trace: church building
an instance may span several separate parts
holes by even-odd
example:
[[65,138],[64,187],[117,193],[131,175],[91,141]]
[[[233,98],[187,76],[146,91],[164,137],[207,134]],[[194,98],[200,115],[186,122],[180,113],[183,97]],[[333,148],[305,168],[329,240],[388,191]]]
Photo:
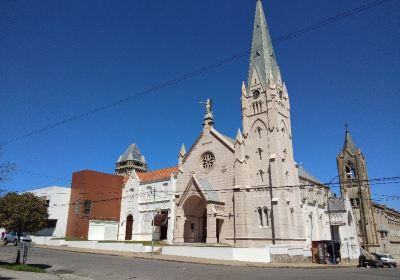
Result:
[[337,166],[342,196],[347,196],[350,200],[356,220],[358,241],[363,248],[371,252],[384,253],[388,253],[396,258],[400,258],[400,212],[385,205],[379,204],[373,201],[371,193],[370,184],[371,180],[368,176],[366,161],[362,152],[355,144],[351,136],[349,131],[346,126],[345,138],[343,147],[337,157]]
[[242,247],[261,247],[274,244],[302,244],[306,243],[303,212],[301,208],[301,191],[299,185],[299,175],[293,155],[289,94],[277,63],[261,1],[257,1],[247,84],[242,85],[241,96],[242,130],[238,130],[236,138],[233,139],[219,132],[214,126],[214,119],[211,99],[207,100],[202,132],[188,151],[182,146],[179,156],[176,190],[176,218],[174,236],[174,242],[225,243]]

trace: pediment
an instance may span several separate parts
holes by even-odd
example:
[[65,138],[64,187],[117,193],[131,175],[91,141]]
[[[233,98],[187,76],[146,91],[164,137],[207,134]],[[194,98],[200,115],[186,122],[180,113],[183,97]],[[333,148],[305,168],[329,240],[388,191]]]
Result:
[[[234,153],[234,140],[220,133],[216,130],[213,128],[211,128],[209,134],[210,135],[216,140],[229,150],[232,153]],[[199,144],[204,137],[206,137],[205,133],[208,133],[206,132],[202,132],[198,137],[187,153],[183,159],[183,163],[189,158],[192,152]]]
[[177,204],[179,207],[179,205],[183,205],[187,198],[188,198],[194,195],[200,197],[206,201],[207,203],[224,204],[220,199],[218,194],[217,193],[206,179],[198,178],[193,174]]

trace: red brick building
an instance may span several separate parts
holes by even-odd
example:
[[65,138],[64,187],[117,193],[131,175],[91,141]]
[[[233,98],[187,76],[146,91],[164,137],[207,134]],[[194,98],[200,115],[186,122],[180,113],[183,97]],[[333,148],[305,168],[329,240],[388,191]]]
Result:
[[[90,227],[92,234],[98,233],[94,236],[99,236],[99,229],[108,232],[118,231],[118,226],[120,213],[122,189],[124,182],[124,177],[116,175],[103,173],[89,170],[83,170],[78,172],[73,173],[72,177],[70,203],[66,234],[67,238],[88,239]],[[109,225],[113,227],[106,230],[97,225]]]

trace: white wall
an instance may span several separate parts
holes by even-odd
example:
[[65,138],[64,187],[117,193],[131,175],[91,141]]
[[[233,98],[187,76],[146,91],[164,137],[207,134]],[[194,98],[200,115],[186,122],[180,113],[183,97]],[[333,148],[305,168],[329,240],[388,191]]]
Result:
[[117,240],[118,228],[118,222],[113,221],[91,220],[89,222],[88,236],[88,240]]
[[46,197],[46,200],[50,200],[48,210],[49,215],[48,219],[56,219],[57,221],[56,227],[54,229],[44,229],[36,233],[39,235],[49,235],[55,237],[65,237],[66,233],[66,229],[67,223],[71,189],[66,187],[51,186],[49,187],[34,189],[26,192],[34,193],[37,196]]
[[169,255],[200,258],[211,259],[225,260],[236,261],[255,262],[268,263],[271,261],[270,256],[270,252],[269,247],[261,248],[243,248],[221,247],[202,247],[180,246],[163,246],[162,249],[162,255]]
[[[140,184],[136,176],[133,172],[123,189],[118,237],[118,240],[125,240],[126,220],[128,215],[132,215],[133,219],[132,240],[141,241],[147,241],[152,240],[152,221],[154,212],[154,209],[160,208],[163,211],[168,211],[168,224],[167,241],[172,243],[175,217],[174,198],[175,185],[176,179],[171,175],[169,179],[161,181]],[[153,197],[153,190],[155,190],[155,197]]]
[[346,225],[339,227],[339,233],[341,238],[340,243],[341,241],[341,258],[348,258],[352,260],[358,260],[360,253],[360,246],[358,240],[355,218],[349,199],[345,197],[345,205],[347,212],[345,213],[345,217]]
[[[66,241],[62,239],[52,240],[51,237],[39,236],[31,236],[32,240],[35,244],[41,245],[58,246],[65,246],[75,248],[95,249],[104,250],[131,252],[138,253],[151,252],[151,246],[143,246],[142,244],[122,243],[117,243],[113,242],[107,243],[100,243],[96,241]],[[154,247],[154,252],[160,249],[159,247]]]

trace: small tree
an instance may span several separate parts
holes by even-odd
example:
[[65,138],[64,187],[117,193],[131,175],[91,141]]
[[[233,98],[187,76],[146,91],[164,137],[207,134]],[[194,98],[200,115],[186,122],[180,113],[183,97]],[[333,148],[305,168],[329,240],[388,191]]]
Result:
[[[41,197],[38,197],[31,193],[26,193],[18,194],[13,192],[7,194],[0,198],[0,227],[4,227],[8,230],[12,230],[16,232],[18,237],[18,242],[20,241],[20,237],[23,232],[35,232],[45,227],[47,223],[48,215],[47,207],[45,198]],[[18,247],[16,263],[20,263],[20,250]]]
[[[11,175],[15,170],[15,164],[8,162],[2,162],[1,160],[0,165],[0,188],[3,186],[4,182],[10,179]],[[0,146],[0,160],[2,156],[2,146]],[[0,190],[0,195],[2,191],[3,190]]]

